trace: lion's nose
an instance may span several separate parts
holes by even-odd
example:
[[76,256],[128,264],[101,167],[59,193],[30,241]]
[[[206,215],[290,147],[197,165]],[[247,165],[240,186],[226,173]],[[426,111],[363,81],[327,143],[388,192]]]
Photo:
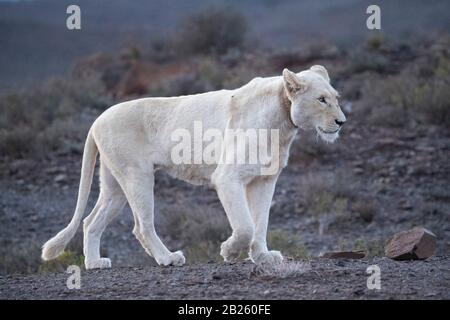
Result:
[[335,123],[340,126],[344,125],[345,121],[341,121],[337,119],[335,119]]

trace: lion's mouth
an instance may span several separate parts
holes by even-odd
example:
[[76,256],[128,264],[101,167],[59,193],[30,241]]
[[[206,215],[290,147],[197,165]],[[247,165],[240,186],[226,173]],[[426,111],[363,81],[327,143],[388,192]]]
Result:
[[327,131],[323,129],[319,126],[318,127],[318,128],[321,133],[328,134],[333,134],[337,133],[340,129],[340,128],[335,129],[337,130],[331,131]]

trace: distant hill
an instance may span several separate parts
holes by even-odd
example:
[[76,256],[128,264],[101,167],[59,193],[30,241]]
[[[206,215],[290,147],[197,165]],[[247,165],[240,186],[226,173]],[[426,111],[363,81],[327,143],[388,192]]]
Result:
[[[365,27],[365,8],[374,1],[354,0],[324,0],[320,1],[306,0],[288,0],[284,1],[268,0],[150,0],[135,0],[131,1],[119,0],[70,0],[0,1],[0,91],[30,84],[54,74],[58,74],[67,70],[78,57],[97,51],[107,51],[116,50],[128,42],[135,41],[146,47],[153,39],[168,33],[185,17],[208,6],[223,6],[240,12],[247,17],[251,30],[251,36],[264,47],[282,46],[287,47],[298,46],[306,42],[323,41],[328,40],[341,45],[350,45],[367,37],[370,33]],[[398,0],[382,2],[382,27],[385,34],[394,37],[416,36],[420,34],[450,30],[450,1],[444,0]],[[76,2],[82,9],[82,31],[70,31],[65,28],[66,7]]]

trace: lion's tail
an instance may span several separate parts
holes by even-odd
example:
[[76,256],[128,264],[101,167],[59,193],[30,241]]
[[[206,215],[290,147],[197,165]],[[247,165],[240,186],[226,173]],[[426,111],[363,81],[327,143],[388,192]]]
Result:
[[69,225],[52,238],[45,243],[42,248],[42,259],[47,261],[55,258],[59,256],[69,242],[74,236],[79,225],[83,217],[87,203],[90,191],[95,166],[96,158],[98,151],[97,147],[90,131],[89,132],[85,143],[82,164],[81,175],[78,196],[77,203],[74,215]]

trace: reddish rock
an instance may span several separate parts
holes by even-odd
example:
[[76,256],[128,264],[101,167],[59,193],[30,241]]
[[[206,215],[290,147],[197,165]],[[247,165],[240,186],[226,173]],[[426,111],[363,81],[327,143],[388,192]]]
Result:
[[323,258],[336,259],[361,259],[365,257],[367,255],[364,251],[338,251],[334,252],[328,252],[323,254],[322,256]]
[[436,236],[430,231],[422,227],[417,227],[410,230],[404,231],[396,234],[387,241],[385,248],[385,255],[390,258],[396,260],[423,260],[432,256],[436,249]]

